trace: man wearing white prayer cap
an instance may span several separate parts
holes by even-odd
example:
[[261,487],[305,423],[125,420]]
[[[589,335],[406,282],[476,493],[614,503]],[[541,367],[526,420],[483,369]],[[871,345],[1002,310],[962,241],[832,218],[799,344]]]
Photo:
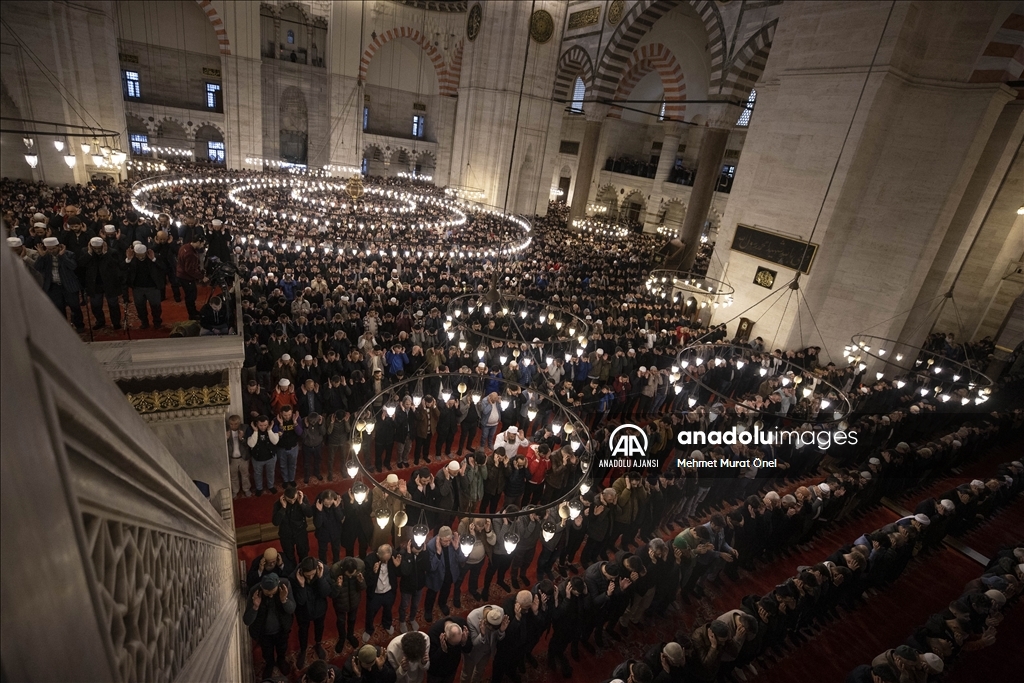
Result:
[[43,288],[63,317],[67,315],[67,310],[70,309],[72,321],[77,331],[81,332],[85,330],[83,315],[79,301],[80,283],[76,274],[77,262],[75,254],[62,245],[56,237],[45,237],[37,247],[38,256],[33,266],[40,275]]
[[107,324],[102,303],[106,300],[110,316],[112,329],[119,329],[121,325],[121,309],[118,298],[124,291],[121,256],[115,250],[111,250],[103,239],[97,236],[90,239],[88,245],[79,258],[79,272],[82,276],[82,284],[89,298],[89,303],[93,316],[93,330],[99,330]]
[[165,288],[166,269],[156,258],[155,253],[147,249],[146,245],[139,243],[130,250],[125,282],[127,287],[131,288],[136,311],[141,322],[140,329],[147,329],[149,325],[149,312],[152,313],[153,325],[156,329],[162,327],[162,313],[161,294]]

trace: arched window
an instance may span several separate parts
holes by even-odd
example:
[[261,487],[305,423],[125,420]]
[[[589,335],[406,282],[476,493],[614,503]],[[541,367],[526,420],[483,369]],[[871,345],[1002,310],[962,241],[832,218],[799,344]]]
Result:
[[294,44],[295,42],[295,36],[293,30],[288,30],[286,36],[286,40],[288,44]]
[[749,124],[751,116],[756,100],[756,90],[751,90],[750,94],[743,110],[736,124],[738,126],[747,127]]
[[574,82],[573,95],[570,110],[573,113],[583,113],[583,100],[585,96],[585,85],[582,77],[577,76]]
[[664,100],[661,104],[659,116],[659,121],[663,121],[665,120],[666,110],[666,103]]

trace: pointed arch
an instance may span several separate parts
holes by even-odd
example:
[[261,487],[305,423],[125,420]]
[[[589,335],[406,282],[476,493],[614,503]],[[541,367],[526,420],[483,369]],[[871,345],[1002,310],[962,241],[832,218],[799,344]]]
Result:
[[776,18],[748,39],[740,49],[736,52],[724,77],[723,84],[720,91],[726,98],[737,101],[746,101],[749,95],[764,71],[772,43],[778,20]]
[[217,37],[220,49],[220,54],[225,55],[231,55],[230,43],[224,23],[217,11],[211,0],[196,0],[196,2],[208,18],[214,29]]
[[375,53],[385,44],[393,40],[405,38],[410,40],[422,48],[433,65],[439,86],[439,90],[444,84],[449,83],[448,70],[445,65],[443,57],[436,47],[417,30],[409,27],[398,27],[379,34],[369,42],[360,61],[359,74],[359,81],[365,84],[369,65]]
[[1024,2],[1019,2],[1003,22],[983,51],[969,80],[973,83],[998,83],[1020,79],[1024,70]]
[[[661,43],[653,43],[641,46],[631,55],[626,71],[615,92],[615,99],[628,99],[638,82],[653,71],[658,73],[663,87],[665,103],[665,118],[682,119],[685,112],[685,105],[678,100],[685,100],[686,94],[685,77],[673,53]],[[609,118],[621,118],[622,108],[612,106],[608,114]]]
[[439,93],[444,96],[456,96],[460,84],[462,63],[464,46],[464,41],[460,40],[453,53],[451,60],[448,65],[443,80],[440,81]]
[[[629,59],[639,42],[651,29],[655,22],[680,3],[676,0],[639,0],[631,8],[616,28],[597,66],[595,89],[599,97],[611,98],[627,69]],[[689,0],[689,4],[701,18],[707,34],[707,42],[710,55],[710,89],[716,89],[721,82],[726,56],[726,34],[721,14],[713,0]]]
[[575,45],[562,54],[558,61],[556,69],[556,75],[553,92],[553,98],[557,100],[568,100],[572,90],[572,85],[576,77],[581,77],[587,90],[593,89],[594,79],[594,70],[590,56],[582,47]]

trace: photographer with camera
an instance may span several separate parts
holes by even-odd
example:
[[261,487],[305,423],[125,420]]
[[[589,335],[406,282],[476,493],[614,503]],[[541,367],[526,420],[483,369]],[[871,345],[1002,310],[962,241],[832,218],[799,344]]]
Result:
[[232,319],[230,308],[220,296],[214,296],[207,302],[199,312],[200,336],[233,334],[231,327]]

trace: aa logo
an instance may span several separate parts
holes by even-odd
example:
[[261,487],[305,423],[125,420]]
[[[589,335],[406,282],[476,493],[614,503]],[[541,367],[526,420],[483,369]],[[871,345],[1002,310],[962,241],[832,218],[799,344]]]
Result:
[[648,436],[640,427],[634,424],[626,423],[614,429],[609,437],[609,446],[611,450],[611,457],[638,458],[645,457],[648,446]]

